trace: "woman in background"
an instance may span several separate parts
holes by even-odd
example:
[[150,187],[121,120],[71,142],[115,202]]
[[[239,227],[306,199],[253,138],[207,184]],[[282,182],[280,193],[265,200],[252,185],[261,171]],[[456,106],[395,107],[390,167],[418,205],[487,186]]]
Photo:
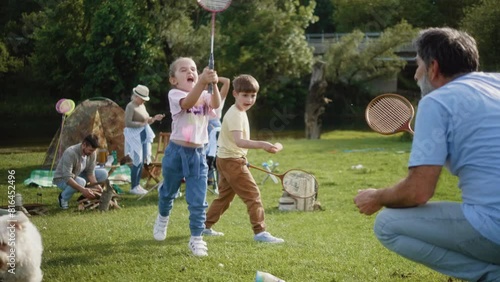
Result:
[[148,87],[141,85],[137,85],[132,92],[131,100],[126,107],[125,112],[125,127],[124,131],[125,139],[125,155],[129,155],[132,160],[131,175],[131,194],[140,195],[148,193],[140,184],[140,180],[142,172],[143,163],[149,164],[151,161],[151,145],[155,137],[155,135],[150,126],[150,125],[156,121],[160,121],[166,116],[162,114],[158,114],[153,117],[150,117],[144,104],[145,102],[150,100]]

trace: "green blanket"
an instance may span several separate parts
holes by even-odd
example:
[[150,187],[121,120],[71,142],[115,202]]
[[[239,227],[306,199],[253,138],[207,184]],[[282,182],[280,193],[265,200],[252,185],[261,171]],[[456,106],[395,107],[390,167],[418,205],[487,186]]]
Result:
[[[35,170],[31,172],[30,177],[24,181],[24,185],[28,186],[47,187],[56,187],[52,182],[54,171],[46,170]],[[111,184],[125,184],[130,183],[130,167],[127,165],[122,165],[115,170],[109,177]],[[109,168],[105,168],[108,170],[109,172]]]

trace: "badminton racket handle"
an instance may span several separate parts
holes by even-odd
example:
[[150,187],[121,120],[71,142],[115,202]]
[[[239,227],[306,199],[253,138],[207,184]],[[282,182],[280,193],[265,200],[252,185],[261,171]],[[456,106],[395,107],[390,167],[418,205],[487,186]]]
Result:
[[[212,52],[210,55],[208,66],[210,70],[213,70],[214,68],[214,57]],[[209,94],[212,94],[213,92],[213,85],[211,82],[208,86],[207,90]]]
[[276,175],[273,172],[269,171],[253,165],[248,162],[246,163],[247,167],[256,169],[269,174],[272,175]]

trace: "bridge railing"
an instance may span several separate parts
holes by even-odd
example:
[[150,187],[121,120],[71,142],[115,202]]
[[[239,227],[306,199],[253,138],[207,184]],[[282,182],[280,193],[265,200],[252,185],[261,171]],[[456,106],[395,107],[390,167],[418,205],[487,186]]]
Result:
[[[350,33],[319,33],[315,34],[306,34],[306,40],[311,43],[334,43],[340,41],[340,39],[344,36],[348,35]],[[380,32],[367,32],[369,33],[365,33],[365,40],[374,39],[379,38],[381,34]]]
[[[347,35],[350,33],[310,33],[305,35],[307,41],[310,46],[314,48],[314,54],[319,55],[324,54],[330,45],[337,43],[341,40],[342,37]],[[409,53],[411,54],[416,52],[415,47],[411,43],[403,45],[395,52],[402,53]],[[365,34],[364,42],[376,39],[380,37],[381,32],[369,32]],[[404,59],[411,58],[411,56],[407,58]]]

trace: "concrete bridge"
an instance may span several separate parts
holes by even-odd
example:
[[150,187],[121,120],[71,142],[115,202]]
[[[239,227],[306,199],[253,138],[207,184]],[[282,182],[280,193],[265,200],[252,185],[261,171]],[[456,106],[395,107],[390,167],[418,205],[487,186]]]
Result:
[[[317,34],[306,34],[306,39],[309,45],[314,48],[314,55],[323,55],[326,51],[330,45],[338,43],[343,36],[348,35],[348,33],[319,33]],[[407,43],[409,44],[400,47],[396,52],[401,58],[405,60],[409,63],[415,63],[416,49],[411,43]],[[364,42],[371,41],[375,40],[379,38],[381,34],[380,32],[369,32],[365,33],[365,37]]]
[[[319,34],[306,34],[306,38],[309,45],[314,48],[314,56],[320,56],[324,54],[330,45],[338,43],[342,37],[349,33],[321,33]],[[373,94],[388,93],[396,93],[398,84],[397,77],[397,73],[392,76],[385,78],[380,78],[370,82],[368,87]],[[410,69],[409,74],[414,73],[414,69],[416,69],[416,63],[415,59],[416,55],[416,49],[410,42],[406,45],[402,45],[395,53],[407,62],[405,69]],[[376,40],[380,37],[381,33],[378,32],[374,33],[365,33],[364,43],[365,42]],[[394,60],[391,58],[377,58],[380,60]]]

